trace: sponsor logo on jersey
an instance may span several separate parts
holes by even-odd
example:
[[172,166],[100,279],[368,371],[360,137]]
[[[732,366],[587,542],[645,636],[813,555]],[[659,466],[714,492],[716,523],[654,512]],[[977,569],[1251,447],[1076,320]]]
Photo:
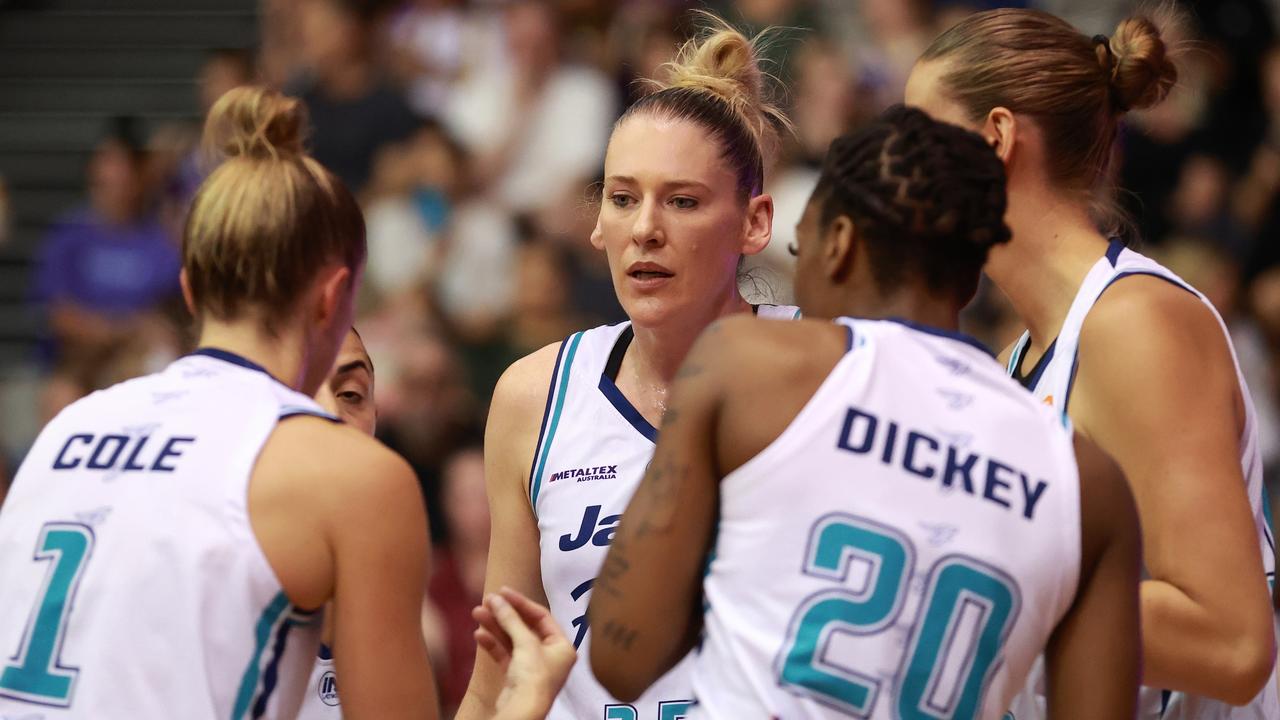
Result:
[[568,469],[552,474],[549,479],[549,483],[561,480],[573,480],[577,482],[586,482],[596,480],[604,480],[617,479],[617,465],[600,466]]
[[327,671],[322,676],[317,686],[317,693],[321,702],[328,706],[339,706],[339,702],[336,679],[336,674],[332,671]]
[[1054,396],[1051,394],[1044,398],[1043,402],[1045,405],[1052,406],[1054,401]]
[[601,517],[602,505],[591,505],[586,508],[580,525],[575,534],[565,534],[560,537],[558,545],[561,551],[568,552],[584,547],[589,543],[599,547],[607,547],[611,543],[622,515],[617,514]]

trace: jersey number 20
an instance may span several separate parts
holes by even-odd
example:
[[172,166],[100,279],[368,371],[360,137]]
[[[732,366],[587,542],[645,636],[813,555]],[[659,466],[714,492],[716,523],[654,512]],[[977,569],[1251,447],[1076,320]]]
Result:
[[36,545],[35,560],[52,562],[44,587],[30,618],[20,647],[12,662],[5,665],[0,673],[0,695],[34,703],[63,707],[70,705],[79,669],[61,666],[58,658],[77,587],[94,542],[93,532],[87,525],[65,522],[52,522],[44,525]]
[[[829,660],[826,655],[834,635],[867,636],[881,633],[894,624],[901,612],[914,570],[915,548],[907,537],[896,530],[864,518],[835,512],[820,518],[810,533],[803,572],[844,584],[855,559],[869,563],[871,570],[863,588],[858,593],[844,588],[824,590],[806,599],[790,622],[787,641],[778,657],[776,667],[782,686],[860,718],[871,716],[885,679]],[[1020,607],[1020,592],[1011,578],[993,567],[968,556],[948,555],[930,567],[918,617],[913,624],[892,700],[899,720],[970,720],[980,715],[984,689]],[[962,616],[977,617],[969,642],[956,642],[956,631]]]

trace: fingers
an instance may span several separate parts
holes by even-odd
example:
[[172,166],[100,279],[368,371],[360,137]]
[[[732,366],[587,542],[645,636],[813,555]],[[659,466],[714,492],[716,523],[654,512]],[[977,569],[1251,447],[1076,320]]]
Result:
[[485,598],[485,604],[496,619],[502,630],[511,638],[513,645],[517,646],[523,643],[535,643],[539,640],[526,624],[525,620],[512,604],[500,594],[491,594]]
[[474,637],[478,646],[486,652],[494,662],[500,666],[505,666],[511,656],[509,649],[502,643],[495,638],[489,631],[483,628],[477,628],[474,633]]
[[559,625],[551,614],[546,608],[515,590],[504,586],[500,591],[500,595],[510,603],[520,614],[526,626],[532,630],[539,640],[545,642],[561,639],[568,642]]
[[480,629],[485,631],[490,638],[502,646],[504,653],[509,655],[512,649],[512,640],[499,624],[493,613],[485,606],[481,605],[474,608],[472,612],[473,618],[479,623]]

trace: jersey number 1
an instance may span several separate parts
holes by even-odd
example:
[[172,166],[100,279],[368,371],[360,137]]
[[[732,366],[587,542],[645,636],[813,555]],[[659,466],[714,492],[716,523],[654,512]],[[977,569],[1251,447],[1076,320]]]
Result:
[[[857,637],[878,634],[888,629],[901,613],[913,572],[915,548],[907,537],[896,530],[863,518],[837,513],[821,517],[811,532],[803,570],[806,574],[846,583],[853,560],[867,562],[872,570],[860,593],[841,588],[822,591],[805,600],[791,621],[787,641],[777,660],[777,671],[784,687],[860,718],[871,716],[884,680],[876,675],[831,662],[826,655],[836,633]],[[1016,584],[1004,573],[971,557],[951,555],[939,559],[931,568],[904,659],[895,676],[901,679],[895,691],[896,716],[902,720],[971,720],[979,716],[988,677],[1019,611],[1020,594]],[[966,615],[974,622],[970,641],[958,641],[958,629]]]
[[33,703],[63,707],[70,706],[79,669],[59,665],[58,659],[77,587],[94,543],[94,534],[87,525],[65,522],[52,522],[44,525],[38,540],[34,560],[52,563],[39,599],[33,611],[14,661],[5,665],[0,673],[0,695]]

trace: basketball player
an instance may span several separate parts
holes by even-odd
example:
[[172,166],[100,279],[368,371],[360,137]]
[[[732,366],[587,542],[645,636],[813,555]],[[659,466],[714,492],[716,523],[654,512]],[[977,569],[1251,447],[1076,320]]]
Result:
[[[1161,101],[1176,81],[1176,70],[1156,26],[1144,16],[1124,20],[1111,36],[1086,37],[1058,18],[1037,11],[1006,9],[974,14],[939,37],[917,63],[906,89],[906,102],[984,135],[1008,170],[1010,243],[993,250],[986,272],[1009,298],[1028,329],[1008,357],[1008,371],[1118,461],[1131,484],[1143,528],[1145,576],[1141,588],[1144,659],[1144,716],[1195,720],[1280,718],[1280,704],[1273,681],[1274,636],[1266,580],[1274,572],[1274,548],[1264,516],[1262,469],[1254,411],[1222,321],[1201,294],[1166,269],[1098,231],[1111,200],[1101,197],[1120,117]],[[1022,705],[1013,714],[1023,720],[1035,711]]]
[[[477,630],[478,643],[503,667],[507,696],[500,700],[495,718],[509,720],[536,720],[544,716],[576,657],[572,646],[545,608],[538,606],[514,591],[507,591],[489,599],[478,615],[483,627],[493,631]],[[348,331],[331,370],[315,398],[323,409],[371,437],[376,429],[376,414],[373,363],[358,332],[353,328]],[[332,654],[325,637],[297,720],[322,720],[343,718]]]
[[988,249],[1007,241],[1004,176],[998,160],[979,136],[899,106],[862,131],[832,143],[822,175],[798,228],[797,298],[806,317],[840,317],[836,322],[758,323],[728,319],[707,330],[680,370],[653,462],[624,516],[593,593],[590,616],[596,634],[590,660],[597,677],[620,698],[633,698],[696,645],[693,718],[830,718],[999,720],[1040,652],[1048,647],[1052,718],[1133,719],[1139,678],[1137,591],[1139,543],[1132,498],[1119,471],[1090,441],[1063,432],[1057,417],[1011,380],[980,344],[956,331],[959,311],[973,296]]
[[298,102],[265,89],[245,87],[228,92],[210,112],[205,140],[227,157],[196,194],[184,232],[182,284],[188,305],[200,324],[199,349],[156,374],[118,385],[72,404],[44,428],[22,466],[0,518],[0,666],[0,716],[50,718],[294,718],[320,645],[320,608],[334,599],[334,648],[345,708],[352,717],[403,718],[435,717],[435,698],[418,620],[428,564],[426,520],[418,485],[408,464],[366,435],[339,422],[310,399],[322,383],[349,328],[365,251],[363,219],[349,190],[300,149],[304,110]]
[[[358,332],[353,328],[349,329],[329,374],[314,397],[322,409],[372,438],[376,430],[376,408],[374,402],[374,371],[372,361]],[[332,627],[325,627],[325,632],[297,720],[335,720],[343,718],[331,646],[332,638]]]
[[[616,125],[606,153],[602,206],[591,242],[607,255],[617,295],[631,322],[585,330],[516,362],[505,373],[495,389],[486,436],[486,472],[493,528],[486,582],[487,593],[506,585],[546,604],[582,654],[591,641],[585,612],[591,588],[622,512],[650,460],[672,377],[700,331],[715,319],[732,314],[793,318],[796,308],[749,305],[739,293],[736,270],[742,257],[762,251],[771,237],[772,198],[762,193],[764,158],[785,118],[764,99],[764,82],[751,41],[733,30],[722,28],[684,47],[666,84],[631,107]],[[687,665],[680,666],[637,702],[620,704],[598,685],[586,663],[577,663],[549,716],[558,719],[653,720],[682,716],[691,697]],[[458,717],[468,720],[487,717],[502,687],[501,671],[487,653],[481,653]]]

